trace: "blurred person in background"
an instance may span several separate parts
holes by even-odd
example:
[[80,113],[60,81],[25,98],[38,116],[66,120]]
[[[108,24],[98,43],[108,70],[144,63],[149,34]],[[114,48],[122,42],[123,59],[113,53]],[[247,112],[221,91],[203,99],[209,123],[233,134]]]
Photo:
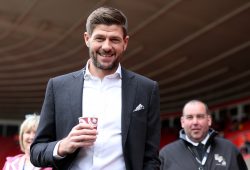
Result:
[[23,153],[12,157],[7,157],[4,165],[3,170],[51,170],[51,168],[40,168],[33,166],[33,165],[30,161],[30,146],[33,141],[36,131],[37,127],[39,122],[40,116],[36,114],[32,114],[30,115],[26,115],[26,119],[23,122],[20,127],[19,136],[19,140],[20,148]]
[[210,127],[212,123],[212,119],[209,111],[207,106],[204,102],[197,100],[191,100],[185,104],[182,115],[181,120],[181,126],[184,129],[180,130],[179,137],[180,139],[163,147],[160,152],[161,170],[248,170],[247,166],[240,152],[232,142],[223,138],[218,136],[217,132]]

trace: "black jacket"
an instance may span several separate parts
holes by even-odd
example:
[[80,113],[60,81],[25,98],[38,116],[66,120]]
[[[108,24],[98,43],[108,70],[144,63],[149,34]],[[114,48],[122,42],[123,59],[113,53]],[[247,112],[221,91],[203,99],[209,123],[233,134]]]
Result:
[[161,149],[160,154],[161,166],[161,170],[199,170],[199,167],[202,167],[202,170],[246,170],[248,169],[244,160],[241,154],[237,148],[229,141],[216,135],[217,133],[210,129],[210,137],[207,143],[209,145],[211,145],[206,162],[203,166],[197,161],[194,155],[190,150],[188,146],[191,145],[183,137],[183,129],[180,134],[181,134],[182,138],[174,142],[167,145]]

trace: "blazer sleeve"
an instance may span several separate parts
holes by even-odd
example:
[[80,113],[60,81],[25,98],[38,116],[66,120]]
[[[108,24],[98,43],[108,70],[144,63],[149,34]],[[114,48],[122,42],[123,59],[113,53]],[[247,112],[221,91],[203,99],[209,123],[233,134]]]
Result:
[[160,105],[159,90],[158,83],[154,81],[154,85],[153,88],[151,92],[150,105],[147,120],[147,130],[145,150],[144,163],[144,170],[158,170],[160,167],[160,161],[158,157],[159,153],[160,137],[160,131],[161,126],[160,119]]
[[147,123],[145,145],[143,166],[143,170],[156,170],[160,169],[159,151],[160,141],[160,131],[161,126],[160,119],[160,103],[159,90],[158,83],[154,81],[153,82],[153,86],[151,86],[151,91],[149,91],[150,96],[149,101],[149,106],[147,112]]
[[53,167],[61,170],[68,168],[79,151],[79,148],[73,153],[68,155],[62,159],[57,159],[53,156],[53,152],[56,145],[59,141],[67,136],[70,132],[74,126],[78,124],[78,118],[81,114],[82,110],[82,101],[83,73],[83,69],[78,71],[74,72],[52,78],[48,82],[43,104],[40,117],[40,121],[37,129],[36,136],[31,146],[31,162],[35,165],[39,167]]
[[40,120],[36,134],[36,136],[31,146],[31,152],[30,150],[31,157],[31,161],[35,166],[42,167],[54,166],[55,167],[57,166],[55,161],[54,160],[53,155],[53,151],[56,144],[57,143],[55,134],[55,119],[54,121],[55,113],[54,99],[53,82],[51,78],[48,83],[45,95],[45,97],[43,105],[41,112]]

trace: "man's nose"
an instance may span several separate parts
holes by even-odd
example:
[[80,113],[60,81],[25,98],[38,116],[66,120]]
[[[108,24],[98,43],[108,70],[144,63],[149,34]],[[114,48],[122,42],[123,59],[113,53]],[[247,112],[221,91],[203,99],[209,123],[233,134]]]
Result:
[[195,115],[193,118],[193,123],[196,124],[198,123],[198,119]]
[[111,48],[111,44],[109,40],[107,40],[103,42],[102,47],[103,50],[107,51],[111,50],[112,46]]

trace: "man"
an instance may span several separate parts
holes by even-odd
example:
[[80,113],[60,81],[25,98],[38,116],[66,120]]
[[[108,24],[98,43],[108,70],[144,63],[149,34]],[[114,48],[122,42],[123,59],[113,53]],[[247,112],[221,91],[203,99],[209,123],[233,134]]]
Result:
[[[159,169],[160,163],[158,156],[158,152],[160,140],[159,88],[156,82],[135,73],[129,71],[120,66],[120,61],[123,53],[126,50],[129,38],[127,34],[127,20],[124,14],[120,11],[116,9],[108,7],[100,7],[91,13],[87,20],[84,36],[85,43],[89,49],[90,58],[83,70],[50,79],[48,83],[44,102],[41,114],[41,120],[37,131],[37,135],[31,147],[31,160],[34,165],[39,166],[50,166],[60,170],[68,169],[79,170],[149,170]],[[83,116],[98,117],[98,122],[97,129],[89,124],[85,123],[78,123],[78,118]]]
[[180,132],[180,139],[172,143],[167,145],[161,149],[160,154],[160,158],[162,162],[161,166],[161,170],[248,170],[244,160],[242,156],[236,147],[229,141],[218,136],[216,132],[212,129],[210,127],[212,123],[212,119],[206,104],[198,100],[192,100],[185,104],[183,110],[183,114],[181,118],[181,125],[183,129]]

